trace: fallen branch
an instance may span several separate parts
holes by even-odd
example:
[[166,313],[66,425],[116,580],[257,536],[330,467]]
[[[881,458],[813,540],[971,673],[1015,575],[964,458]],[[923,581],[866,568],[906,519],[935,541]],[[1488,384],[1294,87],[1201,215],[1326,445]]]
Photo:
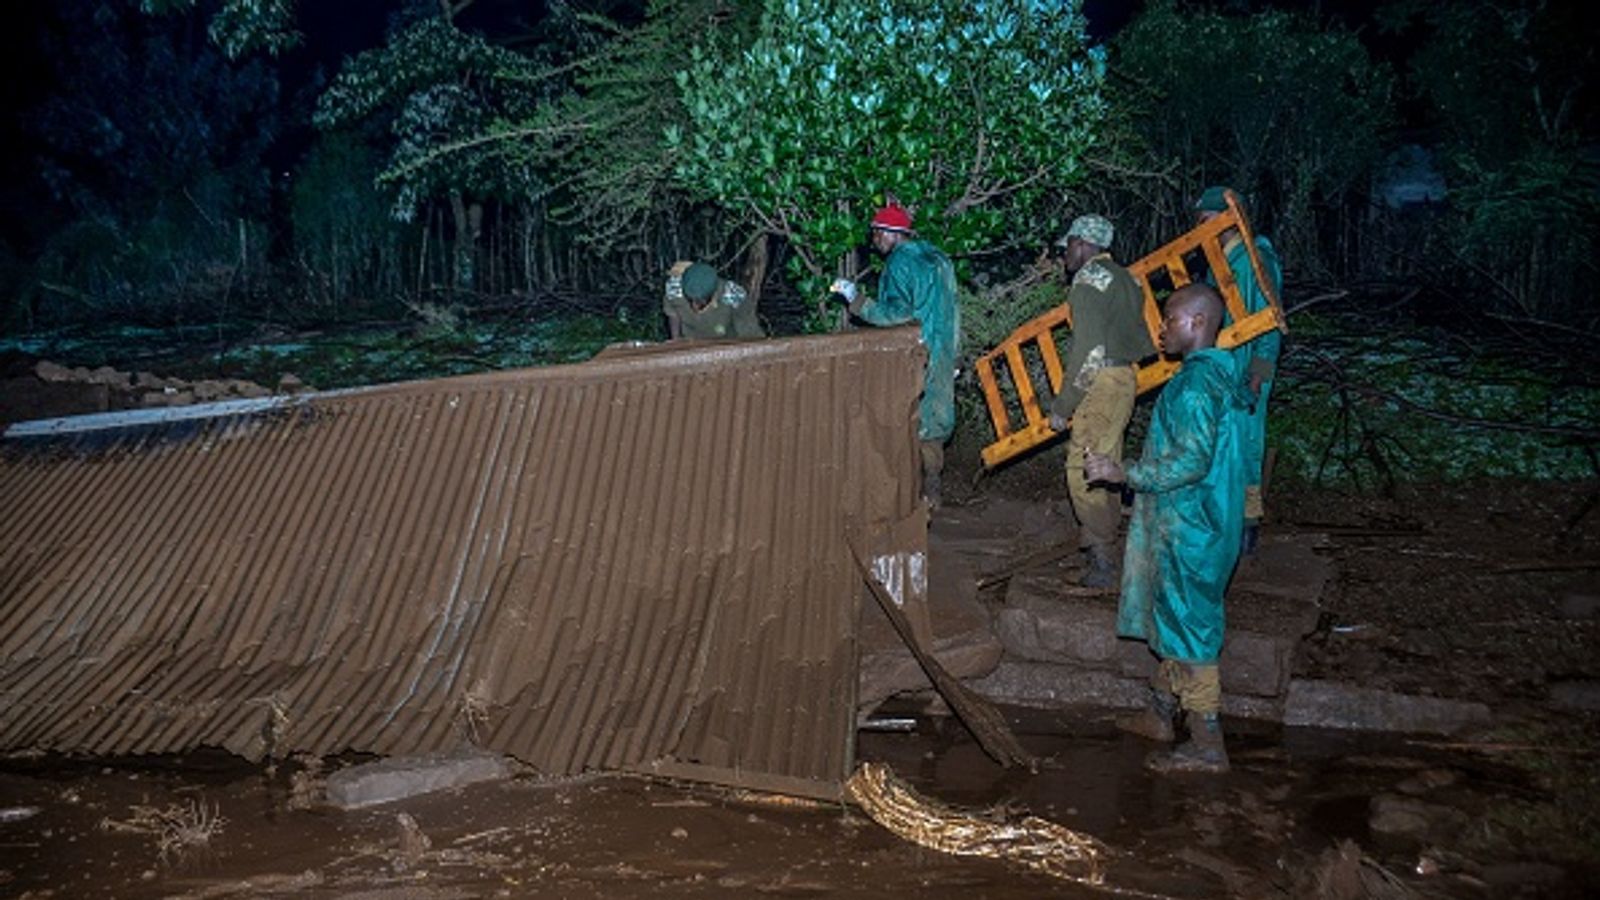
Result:
[[1343,299],[1349,295],[1350,291],[1341,289],[1328,292],[1314,296],[1284,310],[1285,318],[1297,314],[1317,304],[1331,300]]
[[1388,403],[1404,411],[1452,424],[1497,431],[1550,435],[1571,438],[1589,442],[1600,442],[1600,430],[1573,426],[1551,425],[1483,418],[1446,412],[1422,405],[1392,392],[1345,377],[1341,366],[1323,354],[1315,354],[1318,358],[1329,383],[1338,391]]
[[1491,312],[1484,315],[1488,318],[1503,322],[1510,325],[1525,325],[1565,332],[1583,338],[1592,339],[1600,336],[1593,331],[1560,323],[1532,317],[1513,316]]

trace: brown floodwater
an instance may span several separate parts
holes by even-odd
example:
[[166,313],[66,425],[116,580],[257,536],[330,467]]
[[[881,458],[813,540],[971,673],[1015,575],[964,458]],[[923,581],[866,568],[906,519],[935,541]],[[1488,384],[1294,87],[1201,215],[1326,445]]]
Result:
[[[1109,894],[995,860],[944,855],[903,841],[851,808],[766,798],[707,786],[608,774],[553,781],[530,775],[351,812],[302,807],[296,789],[307,777],[294,762],[262,767],[214,750],[174,757],[94,760],[12,756],[0,768],[0,853],[0,897],[298,897],[385,900],[481,897],[1097,897]],[[1467,765],[1461,758],[1393,737],[1360,737],[1229,723],[1234,772],[1220,778],[1160,778],[1141,766],[1151,744],[1116,731],[1105,715],[1008,711],[1025,744],[1045,761],[1036,774],[993,765],[953,719],[921,718],[911,733],[862,733],[859,756],[882,762],[929,797],[966,810],[1037,815],[1100,838],[1114,850],[1106,866],[1108,886],[1122,895],[1188,897],[1302,897],[1339,839],[1356,841],[1373,871],[1439,897],[1585,896],[1581,875],[1529,860],[1472,860],[1469,835],[1448,844],[1371,833],[1371,798],[1378,794],[1417,796],[1468,819],[1486,803],[1527,790],[1514,773]],[[152,809],[220,816],[207,840],[183,843],[151,817]],[[361,760],[327,760],[328,770]]]

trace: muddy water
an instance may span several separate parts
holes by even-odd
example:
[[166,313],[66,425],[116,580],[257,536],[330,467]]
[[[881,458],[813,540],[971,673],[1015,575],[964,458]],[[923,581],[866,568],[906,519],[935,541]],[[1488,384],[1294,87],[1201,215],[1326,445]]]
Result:
[[[297,808],[293,764],[269,770],[214,752],[177,758],[81,762],[44,757],[0,762],[0,808],[38,808],[21,821],[0,821],[0,897],[325,897],[332,898],[828,896],[1094,897],[1106,895],[999,862],[941,855],[903,842],[854,811],[835,806],[771,802],[714,788],[614,776],[553,781],[530,776],[357,812]],[[1235,726],[1230,738],[1236,771],[1218,779],[1157,779],[1141,769],[1149,744],[1117,732],[1103,716],[1011,712],[1025,743],[1045,760],[1038,774],[999,769],[950,720],[921,719],[914,734],[862,734],[860,756],[886,762],[919,790],[952,805],[1034,813],[1096,836],[1115,848],[1108,881],[1122,890],[1171,897],[1305,897],[1323,851],[1349,837],[1390,877],[1441,896],[1585,896],[1578,876],[1525,861],[1476,861],[1427,840],[1374,835],[1368,827],[1372,795],[1398,793],[1467,815],[1498,795],[1523,789],[1504,773],[1462,767],[1461,761],[1396,739],[1378,741]],[[181,845],[139,815],[141,809],[213,810],[223,818],[207,841]]]

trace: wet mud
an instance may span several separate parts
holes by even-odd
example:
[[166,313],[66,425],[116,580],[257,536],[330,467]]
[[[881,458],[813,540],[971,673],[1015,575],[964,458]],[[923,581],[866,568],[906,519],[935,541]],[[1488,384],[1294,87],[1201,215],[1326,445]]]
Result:
[[[598,776],[552,781],[532,774],[351,812],[302,806],[306,772],[295,764],[256,767],[221,752],[205,751],[178,757],[89,761],[11,757],[0,766],[3,806],[38,810],[20,821],[0,822],[0,895],[24,897],[325,897],[329,898],[962,896],[1003,898],[1107,896],[1104,891],[1062,882],[1000,861],[942,855],[899,840],[852,808],[625,776]],[[1115,852],[1106,867],[1108,886],[1127,894],[1189,898],[1338,896],[1315,892],[1341,839],[1357,842],[1356,860],[1375,878],[1392,880],[1402,896],[1591,896],[1586,873],[1527,859],[1471,857],[1473,810],[1532,789],[1516,771],[1399,737],[1361,736],[1232,723],[1233,772],[1221,778],[1160,778],[1144,772],[1142,761],[1152,744],[1119,732],[1103,714],[1007,710],[1025,745],[1044,760],[1037,774],[995,766],[954,720],[922,717],[912,733],[862,733],[860,757],[881,761],[929,797],[973,811],[1038,815],[1103,839]],[[211,811],[217,826],[204,840],[183,841],[161,827],[134,828],[142,810]],[[1374,816],[1387,796],[1416,819],[1411,828],[1385,825]]]

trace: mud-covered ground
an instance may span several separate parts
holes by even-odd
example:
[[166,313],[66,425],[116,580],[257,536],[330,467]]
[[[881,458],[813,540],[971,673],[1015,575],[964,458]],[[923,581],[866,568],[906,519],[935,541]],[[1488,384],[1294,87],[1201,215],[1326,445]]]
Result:
[[[1039,774],[1001,770],[950,720],[922,719],[913,734],[863,734],[859,757],[886,762],[925,795],[965,809],[1036,814],[1100,838],[1111,847],[1107,884],[1127,894],[1179,897],[1586,897],[1600,890],[1600,785],[1596,713],[1574,711],[1600,682],[1592,561],[1600,557],[1600,521],[1594,484],[1553,486],[1496,482],[1375,498],[1283,490],[1275,494],[1273,528],[1323,531],[1338,572],[1324,601],[1324,626],[1302,647],[1299,674],[1490,703],[1496,718],[1489,730],[1448,740],[1292,730],[1256,723],[1229,723],[1235,771],[1221,779],[1161,779],[1139,764],[1149,745],[1116,731],[1106,714],[1009,711],[1027,745],[1046,760]],[[351,813],[306,806],[317,777],[353,759],[259,767],[212,752],[180,758],[87,761],[20,755],[0,761],[0,803],[15,820],[0,822],[0,896],[454,898],[458,897],[835,896],[1092,897],[1103,893],[995,860],[946,856],[903,842],[854,810],[616,775],[552,782],[534,775]],[[980,487],[1031,490],[1017,478]]]
[[[5,892],[31,897],[341,897],[345,898],[819,896],[1093,897],[1104,894],[993,860],[945,856],[902,841],[851,809],[615,776],[552,782],[529,776],[354,812],[294,808],[294,766],[269,772],[211,753],[181,758],[78,763],[49,759],[8,762],[0,782],[7,798],[42,810],[28,821],[4,825]],[[1146,748],[1099,718],[1029,715],[1015,719],[1029,747],[1047,760],[1038,775],[1001,771],[964,738],[933,722],[921,734],[867,736],[862,756],[887,762],[925,793],[973,809],[1003,803],[1096,835],[1113,847],[1107,883],[1127,893],[1178,897],[1314,897],[1316,879],[1340,868],[1319,857],[1343,838],[1358,842],[1347,873],[1438,892],[1440,896],[1585,896],[1579,874],[1523,856],[1509,857],[1407,840],[1373,842],[1367,832],[1369,797],[1380,793],[1469,811],[1497,796],[1531,790],[1522,774],[1466,755],[1440,753],[1396,740],[1244,729],[1234,737],[1235,771],[1226,778],[1170,781],[1147,777],[1138,763]],[[129,830],[142,807],[214,808],[222,821],[206,843],[162,848],[162,835]],[[1417,866],[1435,866],[1439,874],[1418,876]]]

